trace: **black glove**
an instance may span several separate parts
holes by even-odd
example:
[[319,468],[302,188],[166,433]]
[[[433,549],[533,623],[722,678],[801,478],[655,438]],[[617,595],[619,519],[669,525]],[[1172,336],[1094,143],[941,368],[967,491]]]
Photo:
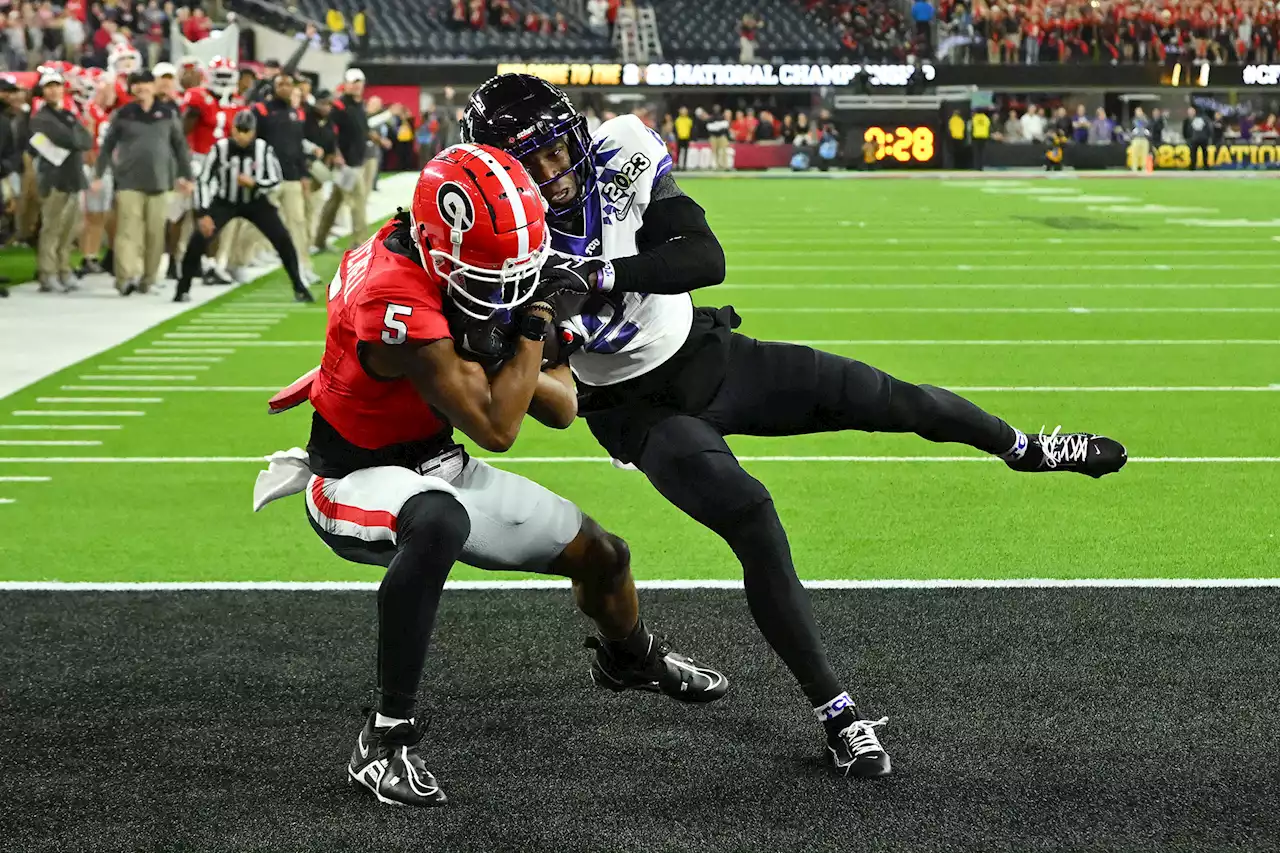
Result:
[[584,303],[592,296],[607,291],[612,282],[612,264],[601,259],[585,259],[553,254],[542,268],[540,280],[534,299],[544,301],[551,305],[559,318],[567,318],[581,314]]

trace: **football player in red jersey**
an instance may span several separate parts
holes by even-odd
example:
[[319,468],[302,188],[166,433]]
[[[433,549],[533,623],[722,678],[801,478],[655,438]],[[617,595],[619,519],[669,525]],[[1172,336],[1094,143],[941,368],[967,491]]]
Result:
[[[415,696],[444,581],[456,560],[484,569],[532,571],[571,577],[577,604],[598,626],[593,645],[608,651],[610,671],[592,670],[613,689],[643,688],[691,702],[709,702],[725,694],[727,680],[651,635],[640,618],[627,545],[569,503],[540,485],[470,457],[452,436],[455,427],[487,451],[502,452],[512,447],[526,413],[553,427],[566,428],[576,416],[576,395],[567,365],[543,367],[544,344],[556,312],[537,290],[549,240],[539,189],[515,158],[484,146],[458,145],[437,155],[421,173],[410,208],[345,257],[329,288],[329,321],[322,365],[271,401],[277,411],[309,399],[315,410],[308,450],[276,454],[255,487],[255,510],[281,496],[304,491],[310,524],[339,557],[388,567],[379,591],[378,674],[379,706],[361,731],[348,768],[349,776],[385,802],[425,806],[443,804],[445,797],[417,751],[422,729],[413,721]],[[458,354],[477,341],[494,359],[485,367]]]
[[[113,209],[113,175],[109,170],[103,177],[99,190],[88,189],[85,195],[85,216],[84,227],[80,240],[82,255],[81,274],[93,274],[105,272],[98,257],[105,231],[114,232],[113,222],[110,227],[108,221]],[[88,79],[93,80],[96,87],[86,110],[87,126],[94,139],[93,149],[85,161],[91,166],[95,163],[102,143],[106,136],[112,114],[117,106],[114,82],[103,80],[101,75],[90,75]]]

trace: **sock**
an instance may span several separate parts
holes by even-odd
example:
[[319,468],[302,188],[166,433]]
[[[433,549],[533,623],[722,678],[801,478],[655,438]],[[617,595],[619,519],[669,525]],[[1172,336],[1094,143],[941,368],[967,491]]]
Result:
[[835,734],[851,725],[856,720],[856,707],[846,690],[820,706],[814,708],[815,715],[822,724],[828,735]]
[[375,719],[375,728],[390,728],[398,724],[411,722],[410,720],[399,718],[384,716],[381,712],[377,712]]
[[1007,451],[999,456],[1006,461],[1016,461],[1022,459],[1026,452],[1029,444],[1027,436],[1020,430],[1014,428],[1015,436],[1015,441],[1012,447]]
[[601,638],[613,657],[626,661],[635,661],[642,660],[648,655],[653,639],[640,618],[636,625],[628,635],[620,639],[613,639]]

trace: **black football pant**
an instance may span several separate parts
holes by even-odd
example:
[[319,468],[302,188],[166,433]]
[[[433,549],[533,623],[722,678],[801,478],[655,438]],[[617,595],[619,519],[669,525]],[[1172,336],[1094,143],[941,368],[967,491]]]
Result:
[[397,542],[367,542],[358,538],[335,535],[324,530],[307,514],[308,520],[324,542],[339,556],[354,562],[383,566],[387,570],[378,592],[378,625],[377,662],[379,701],[377,710],[386,716],[402,719],[411,718],[442,591],[451,568],[460,557],[470,531],[470,517],[455,496],[441,492],[423,492],[408,499],[397,515]]
[[[1015,444],[1016,432],[1005,422],[943,388],[905,383],[867,364],[803,346],[764,342],[734,333],[724,381],[709,404],[700,413],[668,415],[653,422],[634,461],[667,500],[724,539],[741,562],[749,608],[762,634],[795,676],[814,707],[826,703],[844,689],[830,668],[806,592],[797,577],[786,536],[767,488],[742,468],[723,438],[727,435],[787,436],[854,429],[871,432],[913,432],[933,442],[958,442],[995,454],[1007,453]],[[629,454],[619,436],[649,413],[626,407],[587,416],[588,423],[599,442],[617,458]]]
[[[278,254],[295,291],[306,290],[300,275],[298,257],[290,235],[280,216],[277,208],[265,198],[259,198],[251,202],[233,205],[222,203],[211,206],[207,212],[213,220],[215,228],[214,237],[231,219],[242,218],[256,226]],[[201,260],[213,238],[206,238],[200,231],[197,222],[183,257],[178,292],[187,293],[194,278],[201,274]]]

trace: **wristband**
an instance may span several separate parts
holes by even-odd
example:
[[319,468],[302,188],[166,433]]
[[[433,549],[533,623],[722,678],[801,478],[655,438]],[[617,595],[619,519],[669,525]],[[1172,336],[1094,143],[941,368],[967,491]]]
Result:
[[601,268],[596,271],[595,278],[595,288],[602,292],[610,292],[613,288],[616,281],[616,275],[614,267],[611,261],[606,261]]
[[519,335],[527,339],[537,342],[545,342],[551,323],[545,319],[531,313],[521,314],[516,326]]

